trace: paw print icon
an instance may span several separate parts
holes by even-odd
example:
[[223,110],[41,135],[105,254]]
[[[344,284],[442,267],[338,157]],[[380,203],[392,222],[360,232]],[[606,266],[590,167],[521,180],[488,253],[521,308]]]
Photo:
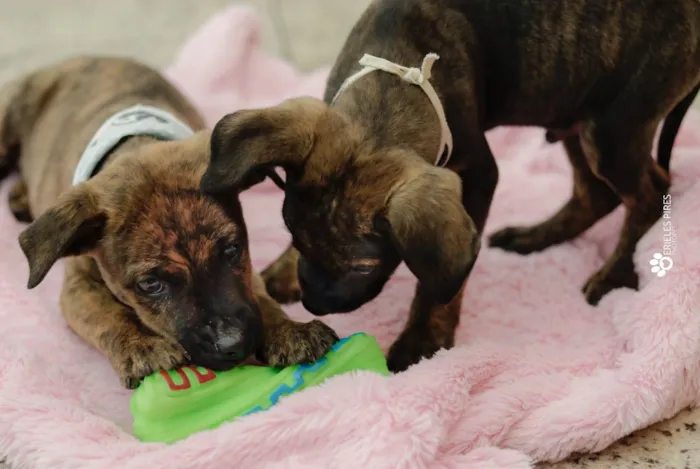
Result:
[[673,261],[670,257],[664,256],[659,253],[655,253],[652,258],[649,262],[651,266],[651,272],[656,274],[660,278],[665,276],[668,271],[673,267]]

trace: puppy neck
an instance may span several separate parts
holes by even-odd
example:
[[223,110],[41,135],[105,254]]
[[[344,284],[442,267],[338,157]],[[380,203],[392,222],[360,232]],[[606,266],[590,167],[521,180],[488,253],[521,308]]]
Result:
[[[447,140],[438,115],[443,109],[436,109],[426,92],[420,87],[407,82],[400,76],[380,70],[362,74],[360,78],[347,80],[344,85],[337,88],[336,95],[330,105],[347,116],[351,122],[362,129],[364,143],[374,148],[374,154],[382,154],[384,150],[396,148],[410,148],[431,164],[436,163],[436,149],[451,151],[451,135],[447,127]],[[353,77],[357,72],[351,72],[347,77]]]
[[118,160],[120,156],[136,149],[142,146],[158,142],[159,141],[156,137],[148,136],[128,136],[124,138],[105,154],[105,155],[95,168],[93,172],[93,176],[97,174],[109,165]]
[[[186,139],[194,135],[194,131],[186,124],[167,111],[152,106],[136,105],[120,111],[108,118],[97,131],[86,147],[75,169],[73,180],[73,186],[86,181],[95,175],[104,164],[106,159],[116,154],[116,148],[135,137],[143,137],[166,141]],[[133,142],[130,147],[140,142]]]

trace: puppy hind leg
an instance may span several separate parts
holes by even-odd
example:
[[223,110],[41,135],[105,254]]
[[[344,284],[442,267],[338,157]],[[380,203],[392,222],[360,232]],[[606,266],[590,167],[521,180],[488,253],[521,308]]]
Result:
[[10,208],[17,221],[25,223],[31,223],[33,219],[30,208],[28,196],[28,190],[25,182],[20,179],[10,190],[8,199]]
[[606,111],[588,124],[582,132],[582,144],[590,165],[596,174],[610,184],[621,199],[626,209],[626,216],[619,240],[613,253],[601,269],[590,278],[583,289],[587,301],[594,306],[611,290],[621,287],[638,288],[638,278],[634,268],[633,256],[638,242],[659,219],[663,212],[664,198],[670,185],[669,174],[651,156],[655,134],[659,125],[697,84],[698,61],[681,46],[688,43],[686,34],[680,29],[670,31],[668,48],[654,48],[625,88]]
[[[55,91],[57,83],[57,76],[49,69],[45,69],[7,83],[0,90],[0,181],[16,170],[21,152],[22,138],[29,134],[42,110]],[[20,181],[11,191],[9,199],[10,207],[17,220],[25,222],[31,221],[31,216],[28,205],[26,185]]]
[[57,90],[61,74],[60,70],[49,67],[9,82],[0,89],[0,179],[14,170],[20,155],[20,148],[23,138],[29,135],[37,120]]
[[574,185],[571,197],[559,211],[548,219],[538,224],[527,227],[509,227],[498,231],[490,236],[490,245],[509,251],[525,254],[540,251],[552,246],[574,239],[592,226],[599,220],[614,210],[620,203],[620,199],[610,187],[593,173],[589,166],[582,148],[579,136],[575,135],[564,138],[564,145],[569,159],[573,168]]
[[620,237],[614,251],[600,270],[588,279],[583,289],[588,304],[596,305],[602,297],[614,289],[624,287],[636,289],[638,285],[638,277],[634,268],[633,256],[637,243],[642,237],[661,216],[663,211],[663,199],[670,185],[667,173],[652,159],[651,152],[655,132],[660,119],[640,126],[634,130],[616,125],[599,124],[587,132],[587,151],[594,153],[599,161],[597,170],[600,176],[604,178],[615,188],[626,208],[626,216]]
[[8,176],[16,167],[19,154],[18,148],[19,142],[19,137],[15,123],[16,119],[14,115],[13,108],[16,104],[18,91],[20,86],[18,81],[7,83],[0,90],[0,181]]
[[[0,91],[0,181],[16,170],[19,157],[19,133],[16,123],[17,119],[16,112],[12,110],[17,106],[18,94],[20,87],[20,82],[12,82],[5,85]],[[26,184],[21,179],[10,190],[8,200],[11,211],[18,221],[28,223],[32,221],[32,217],[30,211]]]

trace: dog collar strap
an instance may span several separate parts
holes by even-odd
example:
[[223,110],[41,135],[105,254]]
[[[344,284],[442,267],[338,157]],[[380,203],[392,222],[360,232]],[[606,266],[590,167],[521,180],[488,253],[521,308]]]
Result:
[[166,111],[154,107],[143,105],[134,105],[115,114],[105,121],[95,134],[84,151],[75,170],[72,184],[76,185],[86,181],[92,177],[95,170],[108,153],[125,137],[136,136],[150,136],[164,140],[179,140],[191,137],[194,133],[191,128]]
[[358,62],[365,67],[358,72],[346,79],[334,97],[332,102],[336,101],[339,95],[359,79],[375,70],[380,70],[400,76],[403,80],[411,84],[419,86],[426,94],[430,100],[437,114],[441,128],[441,142],[435,162],[435,165],[443,167],[447,164],[451,156],[453,144],[452,136],[441,101],[429,80],[431,76],[431,70],[435,61],[440,57],[434,53],[429,53],[424,58],[420,69],[403,66],[379,57],[366,54]]

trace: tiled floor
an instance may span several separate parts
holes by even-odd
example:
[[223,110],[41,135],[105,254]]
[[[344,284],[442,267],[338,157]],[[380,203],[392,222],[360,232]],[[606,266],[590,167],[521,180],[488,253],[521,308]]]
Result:
[[[186,36],[217,10],[229,4],[231,0],[198,0],[194,1],[154,0],[122,0],[118,2],[103,0],[0,0],[0,82],[31,69],[77,53],[107,53],[133,56],[158,67],[167,65]],[[246,0],[260,10],[265,22],[264,44],[268,50],[292,60],[305,71],[331,62],[355,20],[370,1],[364,0]],[[625,439],[598,455],[575,457],[568,462],[544,466],[550,469],[606,468],[700,468],[700,409],[693,412],[684,412],[671,421],[665,422]]]

